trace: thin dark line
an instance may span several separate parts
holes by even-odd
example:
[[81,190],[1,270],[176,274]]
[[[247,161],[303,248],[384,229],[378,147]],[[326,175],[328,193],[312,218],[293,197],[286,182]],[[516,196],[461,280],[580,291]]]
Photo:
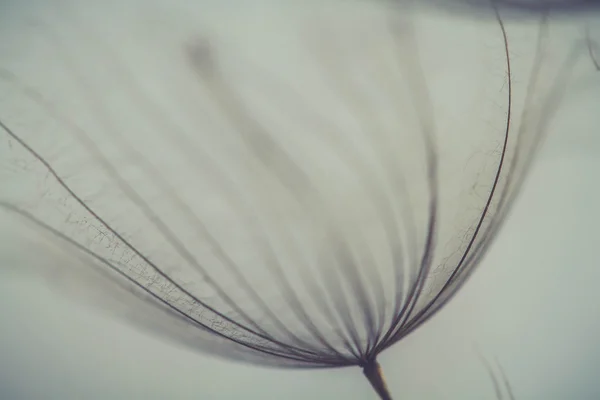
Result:
[[594,46],[597,50],[598,47],[596,43],[592,42],[590,30],[590,28],[588,24],[585,31],[586,35],[586,45],[588,50],[589,56],[596,70],[596,71],[600,71],[600,63],[596,57],[595,52],[594,54],[593,48]]
[[[478,352],[478,355],[488,375],[492,381],[495,393],[497,400],[503,400],[504,396],[501,389],[499,380],[494,371],[489,361]],[[512,397],[511,400],[515,400]]]
[[507,391],[509,396],[509,400],[516,400],[512,386],[505,372],[503,367],[496,357],[496,359],[495,360],[499,370],[505,387]]

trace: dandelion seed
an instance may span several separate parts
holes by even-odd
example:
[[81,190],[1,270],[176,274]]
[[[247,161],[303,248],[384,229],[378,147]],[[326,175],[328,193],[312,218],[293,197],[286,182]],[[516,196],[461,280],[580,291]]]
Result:
[[[111,47],[80,26],[63,33],[41,23],[45,41],[83,99],[65,113],[58,97],[47,96],[6,68],[0,70],[0,81],[32,109],[43,110],[45,134],[25,130],[2,113],[2,188],[17,180],[24,189],[0,192],[2,219],[16,231],[31,228],[26,239],[43,244],[50,255],[35,263],[35,268],[83,298],[111,310],[127,320],[191,348],[235,360],[276,367],[323,368],[359,366],[381,399],[392,399],[377,356],[424,324],[454,296],[478,265],[505,218],[563,92],[575,59],[546,64],[546,19],[541,21],[528,80],[523,79],[525,99],[516,106],[513,62],[507,30],[497,11],[495,33],[500,74],[491,86],[478,88],[478,94],[502,100],[500,111],[482,113],[487,128],[472,127],[460,110],[447,111],[462,93],[445,94],[431,89],[417,28],[406,12],[391,8],[335,26],[324,16],[309,15],[299,32],[302,51],[275,44],[277,57],[288,58],[288,80],[275,60],[268,71],[254,65],[264,48],[229,47],[215,35],[198,36],[177,49],[178,58],[170,54],[154,60],[168,64],[165,87],[146,86]],[[84,37],[91,51],[85,55],[90,71],[68,49]],[[454,119],[449,128],[438,123],[440,113]],[[172,108],[163,101],[169,95],[177,107]],[[459,61],[461,48],[448,53]],[[481,97],[474,96],[474,107],[481,107]],[[14,163],[26,160],[27,170]]]

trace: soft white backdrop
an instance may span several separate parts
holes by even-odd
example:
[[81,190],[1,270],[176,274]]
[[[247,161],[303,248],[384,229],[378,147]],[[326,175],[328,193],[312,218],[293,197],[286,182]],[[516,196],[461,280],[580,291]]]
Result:
[[[381,360],[392,391],[398,399],[494,399],[493,387],[475,351],[475,345],[490,359],[498,358],[508,375],[518,399],[600,399],[600,384],[597,378],[600,367],[600,294],[596,289],[600,278],[599,234],[600,214],[600,112],[600,75],[590,74],[568,93],[563,109],[508,221],[479,270],[449,306],[418,331],[382,355]],[[357,368],[337,371],[277,371],[230,363],[193,353],[97,314],[55,294],[38,281],[23,278],[15,274],[3,274],[0,281],[0,399],[8,399],[305,399],[373,399],[373,393]],[[38,10],[49,5],[15,1],[1,4],[0,24],[4,49],[19,41],[25,29],[18,22],[23,9]],[[116,11],[115,5],[107,2],[84,8],[90,13],[107,16]],[[138,11],[133,0],[123,5],[123,14],[135,18]],[[18,50],[2,61],[12,66],[22,62]],[[152,15],[159,22],[172,23],[172,16]],[[206,10],[222,7],[205,1]],[[44,70],[42,65],[24,65],[28,68]]]

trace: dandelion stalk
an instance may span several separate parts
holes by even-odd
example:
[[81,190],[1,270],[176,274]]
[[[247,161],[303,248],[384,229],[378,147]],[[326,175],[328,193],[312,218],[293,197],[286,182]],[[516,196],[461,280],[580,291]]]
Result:
[[382,400],[392,400],[392,398],[386,383],[382,368],[375,358],[365,364],[363,367],[363,373],[368,380],[371,385],[380,398]]

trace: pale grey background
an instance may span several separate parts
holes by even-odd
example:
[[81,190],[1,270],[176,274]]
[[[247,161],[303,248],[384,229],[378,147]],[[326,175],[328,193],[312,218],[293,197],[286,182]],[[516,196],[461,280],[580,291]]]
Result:
[[[492,385],[474,349],[475,343],[488,358],[498,357],[511,380],[518,399],[600,399],[600,295],[597,290],[600,273],[598,249],[600,214],[600,136],[600,78],[592,76],[569,94],[561,117],[553,126],[552,132],[506,225],[479,270],[454,301],[428,324],[380,357],[392,390],[397,399],[493,399]],[[40,283],[10,275],[0,279],[0,399],[309,399],[370,399],[373,394],[357,368],[337,371],[278,371],[228,363],[187,351],[77,306],[52,292]],[[20,3],[5,2],[0,17],[4,41],[17,40],[20,28],[13,18]],[[25,1],[23,7],[42,7]]]

